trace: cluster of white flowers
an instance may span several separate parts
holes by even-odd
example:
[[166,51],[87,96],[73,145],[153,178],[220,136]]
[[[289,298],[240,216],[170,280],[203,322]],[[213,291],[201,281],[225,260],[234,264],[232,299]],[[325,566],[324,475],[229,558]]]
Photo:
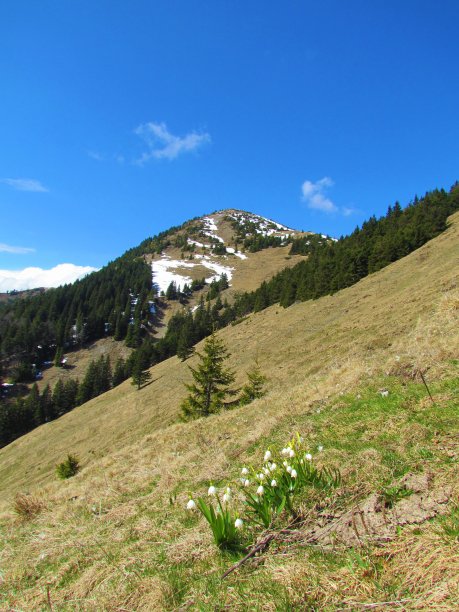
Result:
[[[264,465],[258,472],[252,468],[242,467],[239,480],[243,488],[249,488],[253,482],[249,479],[249,475],[252,474],[254,484],[257,486],[256,493],[261,503],[262,496],[267,496],[270,488],[273,489],[280,486],[285,486],[284,482],[285,473],[289,474],[292,480],[299,479],[298,472],[290,463],[296,466],[301,474],[306,461],[312,461],[312,453],[302,451],[303,438],[297,435],[289,444],[280,451],[280,455],[285,458],[282,463],[284,470],[279,470],[278,466],[273,460],[273,452],[269,449],[265,450],[263,461]],[[232,489],[228,486],[221,490],[223,494],[221,499],[224,504],[229,504],[232,499]],[[211,484],[208,489],[207,493],[209,497],[215,497],[219,505],[217,512],[222,510],[219,499],[217,488]],[[187,510],[193,511],[197,509],[197,503],[190,497],[186,506]],[[235,529],[241,529],[243,526],[243,519],[236,518],[234,524]],[[318,452],[322,452],[324,448],[322,445],[317,445]],[[293,483],[288,486],[293,487]],[[291,487],[289,491],[294,491]]]

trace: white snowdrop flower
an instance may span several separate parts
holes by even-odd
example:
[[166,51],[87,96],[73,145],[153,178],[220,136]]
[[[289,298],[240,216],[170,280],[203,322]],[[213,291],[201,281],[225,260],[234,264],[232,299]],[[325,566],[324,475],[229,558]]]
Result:
[[270,460],[272,456],[271,452],[268,449],[265,453],[264,457],[264,461],[266,462]]
[[244,486],[247,487],[250,485],[250,482],[247,478],[244,482]]
[[261,474],[258,474],[258,478],[261,482],[262,481],[265,479],[265,475],[263,473],[259,473]]
[[264,469],[263,467],[263,472],[265,475],[269,475],[270,473],[270,469],[266,467]]
[[283,456],[287,456],[289,453],[289,449],[287,448],[283,448],[281,452],[281,453]]
[[320,445],[317,447],[319,452],[322,452],[324,447],[321,445]]
[[289,457],[292,458],[295,456],[295,451],[293,449],[289,449]]
[[288,467],[288,463],[289,462],[285,461],[284,460],[283,465],[286,469]]
[[290,473],[292,472],[292,468],[289,464],[286,468],[286,470],[289,474]]
[[223,496],[223,500],[226,504],[227,503],[231,500],[231,495],[230,495],[226,493]]
[[231,495],[231,490],[229,486],[228,486],[225,491],[227,495]]
[[306,453],[305,455],[305,459],[309,461],[313,460],[312,459],[312,455],[310,453]]
[[297,471],[294,469],[292,469],[291,472],[291,476],[292,478],[296,478],[297,476]]
[[380,395],[383,397],[388,397],[389,393],[390,392],[386,389],[384,389],[380,391]]
[[215,496],[217,492],[215,486],[210,486],[208,490],[208,495],[211,496]]
[[186,510],[195,510],[196,508],[196,504],[193,499],[190,499],[187,504],[186,508],[188,509]]
[[271,486],[274,487],[278,486],[277,485],[277,482],[274,478],[271,482]]
[[244,476],[249,474],[249,470],[245,467],[243,467],[241,471],[241,474],[244,475]]
[[277,469],[277,465],[274,463],[272,463],[270,467],[270,471],[273,472]]
[[261,484],[257,489],[257,495],[262,496],[264,493],[264,488]]
[[242,519],[238,518],[235,520],[235,524],[234,524],[236,529],[241,529],[243,525],[243,523]]

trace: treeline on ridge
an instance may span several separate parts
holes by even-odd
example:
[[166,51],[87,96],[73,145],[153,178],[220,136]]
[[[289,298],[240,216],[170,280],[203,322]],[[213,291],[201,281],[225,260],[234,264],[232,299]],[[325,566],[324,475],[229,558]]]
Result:
[[[237,295],[232,305],[222,299],[215,286],[215,301],[205,304],[203,297],[195,313],[186,308],[171,318],[164,338],[155,341],[147,334],[138,337],[131,346],[138,346],[125,365],[122,375],[112,377],[110,386],[114,386],[129,376],[133,366],[146,368],[174,355],[186,360],[191,353],[195,344],[219,328],[237,322],[250,313],[259,311],[277,303],[286,308],[295,302],[318,298],[352,285],[366,276],[407,255],[446,229],[448,216],[459,209],[459,187],[457,182],[448,193],[443,189],[429,192],[421,199],[416,198],[404,209],[397,203],[389,208],[386,215],[378,219],[373,216],[351,234],[334,242],[307,235],[292,241],[291,253],[307,254],[308,258],[290,268],[285,269],[254,291]],[[33,356],[39,333],[28,337],[27,329],[57,330],[76,320],[87,304],[88,308],[84,321],[92,323],[82,328],[88,333],[103,334],[102,324],[107,318],[128,310],[132,318],[132,293],[137,292],[135,309],[138,322],[151,289],[151,270],[140,256],[151,247],[151,238],[102,270],[73,285],[50,291],[43,295],[11,305],[4,309],[0,322],[0,332],[3,341],[13,336],[4,333],[10,322],[15,330],[16,346]],[[37,418],[21,404],[20,408],[30,421],[29,430],[37,425]],[[125,318],[127,330],[124,339],[140,328]],[[4,409],[14,418],[14,404],[10,402]],[[122,295],[124,299],[110,302],[110,295]],[[6,436],[10,441],[12,432],[6,431]],[[100,316],[96,317],[97,305],[100,309]],[[51,309],[47,314],[45,304]],[[101,283],[103,290],[96,290]],[[51,330],[49,338],[54,338]]]

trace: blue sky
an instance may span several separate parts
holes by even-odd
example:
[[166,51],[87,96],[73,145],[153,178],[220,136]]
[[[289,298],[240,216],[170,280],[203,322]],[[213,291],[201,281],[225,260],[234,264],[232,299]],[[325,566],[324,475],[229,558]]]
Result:
[[[380,215],[397,199],[403,204],[435,187],[449,188],[458,177],[459,97],[457,30],[459,7],[457,0],[309,1],[266,2],[161,0],[151,1],[92,0],[42,1],[4,0],[0,6],[0,70],[2,89],[0,108],[0,272],[13,280],[23,268],[49,269],[64,263],[98,268],[151,235],[198,215],[229,207],[246,209],[294,227],[338,236],[349,232],[372,214]],[[41,272],[29,272],[28,282]]]

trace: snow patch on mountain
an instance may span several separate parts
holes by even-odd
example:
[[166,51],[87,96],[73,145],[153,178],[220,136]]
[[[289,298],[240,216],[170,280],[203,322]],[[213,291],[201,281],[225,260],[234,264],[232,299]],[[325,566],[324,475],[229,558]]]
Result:
[[153,261],[152,264],[153,286],[159,291],[166,291],[172,281],[176,284],[178,289],[183,289],[185,284],[191,284],[192,281],[191,277],[180,274],[176,271],[170,271],[179,268],[191,268],[195,266],[195,264],[180,260],[174,260],[162,253],[161,259]]
[[210,217],[205,217],[204,216],[203,221],[205,225],[205,229],[203,231],[204,235],[211,237],[215,239],[224,244],[224,240],[214,232],[218,232],[218,228],[214,220]]
[[197,254],[194,258],[198,260],[197,264],[189,261],[172,259],[163,252],[160,259],[153,261],[151,265],[152,269],[153,287],[159,292],[166,292],[171,282],[175,283],[178,290],[183,290],[185,284],[191,285],[193,279],[180,271],[184,268],[193,268],[197,266],[202,266],[215,273],[205,279],[208,284],[215,280],[219,280],[224,273],[230,282],[232,277],[234,268],[211,260],[210,256]]

